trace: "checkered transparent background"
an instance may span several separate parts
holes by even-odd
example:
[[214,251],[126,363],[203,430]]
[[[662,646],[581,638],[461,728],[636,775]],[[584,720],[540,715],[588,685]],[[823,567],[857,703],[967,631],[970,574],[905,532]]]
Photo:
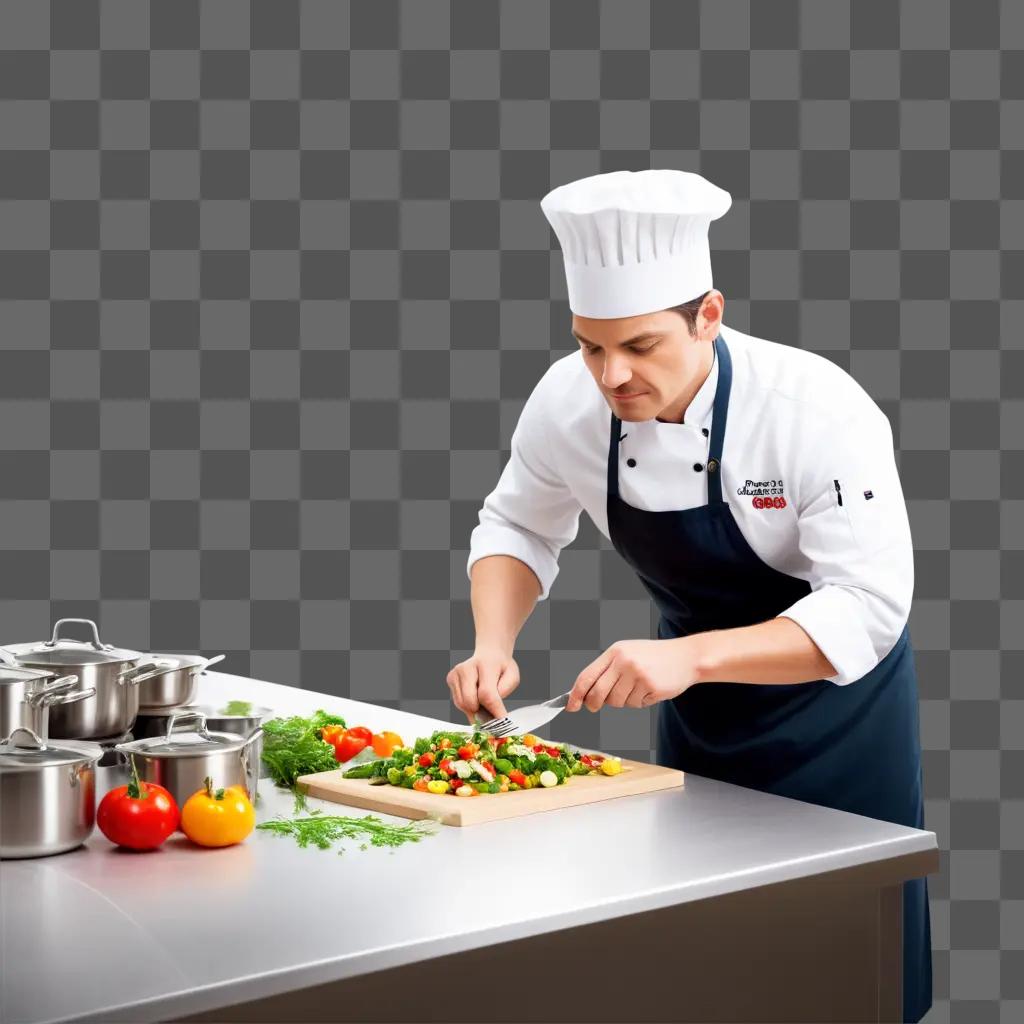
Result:
[[[943,872],[931,880],[937,999],[928,1021],[1005,1022],[1024,1018],[1024,374],[1024,5],[1014,0],[712,0],[516,0],[252,0],[3,0],[0,28],[0,641],[41,639],[61,615],[95,617],[106,640],[130,647],[227,653],[226,670],[455,719],[443,676],[473,645],[464,562],[479,503],[498,477],[523,399],[547,366],[571,348],[560,255],[537,202],[552,186],[596,171],[654,166],[698,170],[733,193],[733,209],[711,229],[715,277],[732,327],[823,353],[862,381],[893,421],[918,557],[911,628],[919,665],[928,826],[941,837]],[[519,646],[523,701],[561,691],[602,647],[621,637],[650,635],[651,612],[641,588],[586,520],[553,592],[524,629]],[[566,716],[554,735],[648,759],[653,743],[648,711]]]

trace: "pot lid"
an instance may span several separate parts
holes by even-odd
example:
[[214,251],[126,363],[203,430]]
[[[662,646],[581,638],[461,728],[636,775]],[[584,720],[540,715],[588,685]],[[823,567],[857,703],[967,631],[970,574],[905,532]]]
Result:
[[46,767],[98,761],[104,752],[98,744],[81,741],[61,740],[58,745],[42,740],[35,732],[24,727],[18,727],[6,738],[0,741],[0,772],[27,770]]
[[52,666],[57,669],[91,665],[117,664],[136,660],[141,656],[135,652],[120,650],[112,647],[108,650],[98,651],[84,647],[66,648],[48,648],[42,643],[31,643],[23,645],[12,645],[7,648],[13,651],[21,664],[27,666]]
[[[243,749],[255,735],[243,736],[236,733],[208,731],[205,716],[200,713],[179,713],[169,718],[167,732],[154,736],[141,738],[128,743],[120,744],[116,749],[124,753],[136,753],[160,757],[184,757],[226,752]],[[180,728],[188,720],[188,728]]]
[[207,659],[200,655],[168,653],[143,652],[143,657],[147,665],[151,663],[156,667],[168,670],[183,668],[189,668],[204,663]]
[[169,707],[149,707],[141,706],[137,718],[143,720],[160,718],[166,721],[172,715],[193,712],[201,713],[208,721],[212,719],[262,719],[273,714],[273,709],[261,705],[251,704],[248,712],[244,714],[238,713],[229,713],[225,711],[228,701],[221,704],[188,704]]
[[[101,642],[95,621],[82,619],[60,619],[54,626],[52,637],[47,641],[32,642],[5,645],[5,649],[19,664],[33,666],[52,666],[59,668],[78,666],[108,664],[119,664],[130,661],[134,662],[143,657],[142,653],[134,650],[117,648]],[[91,627],[92,640],[83,640],[60,636],[61,627],[67,623],[82,623]]]
[[187,710],[200,712],[208,719],[262,719],[272,714],[272,709],[261,705],[250,704],[247,711],[225,711],[229,702],[218,705],[212,704],[189,706]]
[[12,667],[5,664],[0,664],[0,685],[18,683],[22,683],[33,680],[45,680],[55,677],[57,672],[23,666]]

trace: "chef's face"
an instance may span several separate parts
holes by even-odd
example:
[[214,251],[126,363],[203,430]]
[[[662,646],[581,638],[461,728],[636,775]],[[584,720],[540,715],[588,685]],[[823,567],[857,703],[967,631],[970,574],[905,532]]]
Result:
[[641,421],[656,418],[680,423],[686,406],[710,371],[712,356],[711,348],[720,326],[724,302],[721,292],[713,290],[705,299],[698,314],[694,332],[679,312],[667,310],[626,318],[594,319],[573,315],[572,332],[581,347],[584,361],[613,412],[623,421]]

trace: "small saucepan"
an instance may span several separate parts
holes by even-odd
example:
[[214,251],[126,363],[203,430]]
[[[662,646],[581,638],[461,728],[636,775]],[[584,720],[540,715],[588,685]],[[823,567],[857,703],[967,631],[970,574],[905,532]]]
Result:
[[225,660],[223,654],[208,659],[195,655],[147,653],[133,680],[139,687],[139,713],[143,714],[180,707],[188,704],[196,697],[197,678],[211,666]]
[[154,736],[167,732],[167,722],[175,712],[198,711],[206,720],[206,728],[221,732],[233,732],[246,737],[259,725],[273,714],[273,709],[240,700],[234,700],[220,705],[187,705],[183,708],[169,708],[161,711],[149,710],[139,712],[131,731],[135,739],[143,739],[147,736]]
[[[257,727],[244,736],[226,732],[211,732],[202,713],[181,710],[169,716],[166,731],[162,734],[119,744],[114,749],[125,755],[134,755],[136,766],[142,781],[158,783],[170,791],[180,807],[193,794],[204,787],[204,779],[209,776],[217,788],[238,785],[245,787],[251,800],[255,800],[258,783],[258,758],[254,757],[254,744],[262,735],[262,728]],[[175,731],[187,723],[189,728]]]

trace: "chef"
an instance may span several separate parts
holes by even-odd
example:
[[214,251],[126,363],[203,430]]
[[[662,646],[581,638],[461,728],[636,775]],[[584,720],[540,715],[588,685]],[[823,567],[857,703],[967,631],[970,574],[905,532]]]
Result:
[[[480,512],[467,559],[477,643],[472,656],[454,667],[447,680],[455,704],[472,720],[477,711],[498,717],[520,678],[513,654],[516,637],[537,601],[547,597],[557,576],[559,551],[576,537],[580,512],[585,511],[650,593],[660,615],[656,639],[622,637],[582,670],[574,682],[567,710],[657,706],[657,763],[727,782],[913,827],[924,827],[917,684],[907,622],[914,584],[911,536],[887,418],[850,374],[813,352],[751,336],[723,324],[724,296],[713,287],[707,229],[731,207],[731,195],[694,172],[655,169],[598,174],[557,187],[540,202],[562,248],[576,350],[552,364],[526,401],[511,441],[511,456]],[[930,922],[925,878],[904,884],[903,965],[904,1021],[918,1021],[932,1004]]]

